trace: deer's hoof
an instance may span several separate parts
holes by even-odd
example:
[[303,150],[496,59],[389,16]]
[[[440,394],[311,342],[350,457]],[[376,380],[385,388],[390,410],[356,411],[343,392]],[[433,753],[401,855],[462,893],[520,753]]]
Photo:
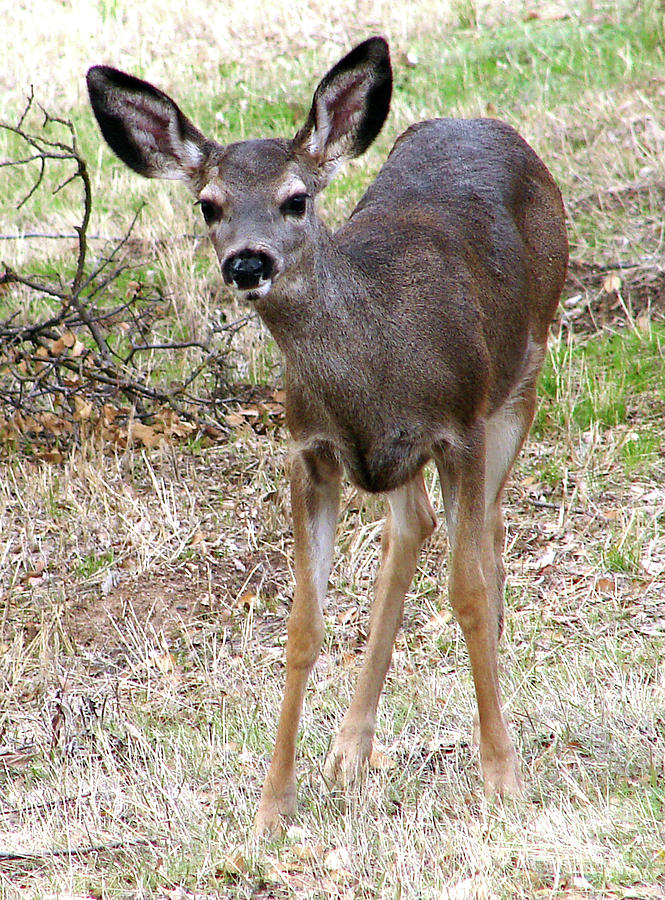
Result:
[[372,747],[373,733],[349,731],[343,729],[337,736],[326,760],[323,773],[326,784],[330,787],[336,786],[346,788],[357,782],[366,768]]
[[260,802],[254,820],[253,831],[256,836],[270,838],[277,838],[283,835],[285,828],[284,819],[293,818],[296,812],[296,796],[295,787],[278,796],[264,785]]
[[503,756],[490,759],[482,757],[482,767],[484,783],[484,792],[486,797],[498,797],[502,799],[520,799],[524,794],[524,787],[519,769],[519,765],[515,751],[511,746],[510,751]]

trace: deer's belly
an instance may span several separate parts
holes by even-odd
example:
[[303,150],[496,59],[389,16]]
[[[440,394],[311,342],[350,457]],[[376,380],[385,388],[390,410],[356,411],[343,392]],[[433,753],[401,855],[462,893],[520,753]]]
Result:
[[422,467],[431,457],[431,452],[428,446],[419,441],[407,441],[403,437],[383,442],[369,449],[364,449],[358,445],[342,448],[341,457],[350,479],[357,486],[371,493],[391,491],[399,487],[415,476]]

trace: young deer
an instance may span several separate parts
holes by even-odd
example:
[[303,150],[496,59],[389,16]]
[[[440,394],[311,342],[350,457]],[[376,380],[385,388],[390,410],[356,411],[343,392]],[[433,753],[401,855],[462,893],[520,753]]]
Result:
[[296,807],[295,745],[306,682],[319,653],[324,631],[322,605],[330,572],[342,473],[368,492],[387,492],[388,512],[366,656],[354,696],[326,762],[325,778],[347,784],[368,759],[373,741],[377,706],[420,549],[437,524],[423,479],[423,466],[432,458],[438,467],[450,543],[449,588],[452,605],[467,642],[478,704],[480,755],[486,792],[509,796],[522,790],[517,760],[502,714],[497,668],[497,644],[503,625],[502,489],[531,424],[548,331],[565,280],[567,245],[562,199],[553,179],[536,154],[510,126],[499,121],[440,119],[413,124],[397,141],[380,172],[344,225],[333,235],[316,215],[314,199],[344,161],[362,154],[379,133],[388,111],[393,83],[387,43],[375,36],[352,50],[320,81],[306,122],[293,139],[252,140],[223,146],[203,136],[168,96],[149,84],[105,66],[91,67],[87,77],[92,107],[105,139],[123,161],[144,176],[185,180],[198,199],[226,284],[254,306],[283,351],[286,362],[286,413],[295,446],[290,474],[297,582],[288,627],[286,682],[274,751],[255,821],[256,832],[275,832]]

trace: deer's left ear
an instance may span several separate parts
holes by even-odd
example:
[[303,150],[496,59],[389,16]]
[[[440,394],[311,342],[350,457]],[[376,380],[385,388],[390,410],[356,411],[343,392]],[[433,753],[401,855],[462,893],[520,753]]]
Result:
[[319,190],[330,181],[338,167],[347,160],[359,156],[368,148],[381,130],[389,109],[392,90],[392,73],[388,45],[383,38],[373,37],[358,45],[328,72],[317,87],[307,121],[294,138],[293,150],[308,156],[316,171]]
[[87,84],[92,108],[103,135],[109,145],[122,161],[139,173],[147,177],[190,181],[206,157],[207,140],[181,111],[172,99],[149,83],[107,66],[94,66],[87,72]]

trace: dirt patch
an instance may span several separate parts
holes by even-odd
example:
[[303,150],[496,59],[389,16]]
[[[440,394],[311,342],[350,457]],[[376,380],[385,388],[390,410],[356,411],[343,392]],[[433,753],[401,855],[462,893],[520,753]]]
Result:
[[662,267],[633,265],[627,266],[611,266],[571,260],[563,296],[564,313],[559,320],[561,324],[573,322],[575,331],[582,334],[589,334],[608,328],[621,328],[639,321],[665,318],[665,272]]
[[260,605],[262,611],[279,605],[288,592],[289,573],[286,561],[282,554],[267,549],[238,557],[234,560],[216,559],[209,554],[160,571],[131,576],[109,576],[100,589],[88,591],[67,604],[65,625],[68,637],[80,647],[104,647],[122,640],[123,629],[132,622],[143,633],[170,641],[214,622],[216,628],[221,628]]

